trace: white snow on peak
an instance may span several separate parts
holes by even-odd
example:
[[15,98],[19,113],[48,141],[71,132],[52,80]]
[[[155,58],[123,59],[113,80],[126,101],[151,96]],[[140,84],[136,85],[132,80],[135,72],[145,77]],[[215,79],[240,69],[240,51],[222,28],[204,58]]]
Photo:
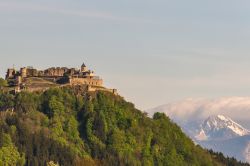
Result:
[[217,115],[215,116],[211,116],[202,123],[204,124],[201,124],[199,133],[194,137],[198,140],[219,139],[232,138],[234,138],[233,137],[249,135],[250,133],[250,131],[249,131],[228,117],[227,117],[223,115]]
[[231,119],[222,115],[218,115],[217,117],[226,122],[228,123],[226,124],[228,128],[229,128],[233,131],[240,136],[248,135],[250,132],[239,124],[235,122]]
[[227,121],[229,120],[225,117],[226,116],[221,115],[216,116],[222,120]]

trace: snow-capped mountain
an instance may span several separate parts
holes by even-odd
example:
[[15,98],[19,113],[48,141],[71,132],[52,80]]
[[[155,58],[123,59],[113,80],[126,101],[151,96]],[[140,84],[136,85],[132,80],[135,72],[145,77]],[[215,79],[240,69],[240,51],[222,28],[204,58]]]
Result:
[[222,115],[217,115],[215,116],[211,116],[204,121],[200,126],[200,129],[197,135],[194,136],[196,140],[200,141],[209,140],[224,140],[233,138],[241,136],[249,135],[250,133],[247,129],[244,128],[239,124],[235,122],[231,119]]
[[[160,106],[146,111],[151,115],[155,112],[164,112],[168,116],[181,127],[184,132],[192,138],[195,143],[200,145],[205,148],[213,150],[217,152],[221,152],[227,156],[234,157],[239,160],[249,162],[250,164],[250,130],[249,132],[250,126],[250,97],[231,97],[227,98],[222,98],[213,100],[207,99],[188,99]],[[247,129],[242,126],[249,127]],[[234,117],[232,119],[228,117]]]
[[[191,136],[195,142],[208,149],[212,149],[215,151],[224,153],[227,156],[234,157],[238,159],[238,160],[245,161],[250,163],[250,131],[246,129],[239,124],[235,122],[230,118],[222,115],[217,115],[215,116],[211,116],[205,120],[204,121],[199,127],[198,133],[199,134],[195,135],[195,131],[189,131],[189,136],[191,132],[191,135]],[[194,135],[192,135],[193,132]]]
[[207,149],[212,149],[217,152],[221,152],[227,156],[234,157],[238,160],[250,163],[250,131],[246,129],[239,124],[234,121],[230,118],[222,115],[214,115],[209,117],[203,121],[194,121],[187,123],[178,123],[186,134],[190,136],[196,144],[198,144]]

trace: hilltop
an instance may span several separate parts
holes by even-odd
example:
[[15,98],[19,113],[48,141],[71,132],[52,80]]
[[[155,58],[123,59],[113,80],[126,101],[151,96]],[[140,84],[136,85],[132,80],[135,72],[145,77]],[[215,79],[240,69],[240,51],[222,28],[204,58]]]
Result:
[[234,159],[226,158],[221,154],[216,154],[203,149],[192,142],[181,130],[178,126],[162,113],[155,113],[152,119],[142,112],[136,109],[132,103],[128,103],[121,97],[110,92],[100,91],[90,92],[80,86],[62,87],[51,88],[45,91],[39,91],[33,92],[23,91],[14,95],[4,92],[0,92],[0,164],[35,166],[42,165],[57,164],[62,166],[101,165],[170,165],[178,166],[193,165],[248,165],[239,163]]
[[158,165],[175,166],[196,165],[213,166],[236,165],[248,165],[238,162],[232,158],[225,158],[222,154],[218,154],[211,151],[207,151],[196,145],[186,136],[178,126],[174,123],[163,113],[154,113],[153,118],[149,118],[147,114],[136,109],[133,104],[125,101],[123,97],[119,96],[115,90],[103,87],[103,80],[98,77],[83,64],[80,69],[56,68],[52,68],[44,70],[38,70],[30,67],[26,68],[22,68],[18,71],[12,69],[8,69],[5,81],[0,78],[0,165],[35,166],[44,166],[55,165],[66,166],[119,165],[123,166]]

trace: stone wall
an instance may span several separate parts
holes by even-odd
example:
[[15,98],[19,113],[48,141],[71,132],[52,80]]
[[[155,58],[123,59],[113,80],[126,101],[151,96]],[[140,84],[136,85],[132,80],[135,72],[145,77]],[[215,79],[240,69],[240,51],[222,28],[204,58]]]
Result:
[[70,76],[74,76],[74,75],[78,77],[89,76],[94,76],[93,73],[94,72],[89,71],[81,72],[79,69],[62,67],[55,67],[49,68],[45,70],[38,70],[31,67],[24,67],[19,70],[21,71],[15,71],[15,69],[8,69],[6,75],[6,79],[11,79],[16,77],[17,76],[22,76],[23,78],[28,77],[57,77]]
[[26,76],[29,77],[37,77],[38,75],[38,70],[36,69],[35,69],[30,68],[26,69]]
[[69,71],[70,70],[66,68],[62,68],[56,67],[58,68],[50,68],[45,70],[44,72],[44,76],[58,76],[56,77],[61,76],[65,76],[63,75]]
[[69,81],[70,84],[73,85],[80,85],[82,84],[96,86],[102,86],[103,84],[103,80],[101,79],[85,78],[71,78]]
[[20,69],[21,75],[23,78],[27,77],[27,68],[23,67],[25,68],[22,68]]

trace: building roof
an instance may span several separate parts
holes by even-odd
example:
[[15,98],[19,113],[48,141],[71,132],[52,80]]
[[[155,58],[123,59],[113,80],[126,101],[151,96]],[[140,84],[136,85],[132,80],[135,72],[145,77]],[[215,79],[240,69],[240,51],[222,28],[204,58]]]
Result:
[[86,65],[84,63],[80,66],[82,67],[86,67]]

